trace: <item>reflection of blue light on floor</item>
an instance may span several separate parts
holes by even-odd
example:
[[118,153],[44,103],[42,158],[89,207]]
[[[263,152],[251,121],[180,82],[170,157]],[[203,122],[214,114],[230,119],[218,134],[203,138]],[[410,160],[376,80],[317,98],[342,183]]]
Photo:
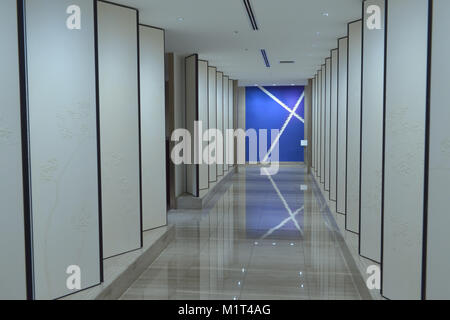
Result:
[[[280,178],[276,176],[266,178],[267,180],[262,183],[260,180],[255,187],[253,180],[256,174],[259,174],[257,169],[248,168],[246,174],[246,221],[247,235],[254,237],[271,239],[291,237],[302,237],[304,212],[303,210],[304,200],[304,195],[299,189],[290,184],[286,185],[276,183]],[[303,176],[298,176],[296,180],[303,180]]]

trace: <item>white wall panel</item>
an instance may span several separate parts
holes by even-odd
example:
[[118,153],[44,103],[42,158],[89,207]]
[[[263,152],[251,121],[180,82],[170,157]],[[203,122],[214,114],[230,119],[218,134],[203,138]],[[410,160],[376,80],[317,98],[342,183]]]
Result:
[[[209,129],[217,129],[217,78],[216,74],[217,70],[215,67],[208,67],[208,97],[209,101],[208,105],[209,115]],[[217,182],[217,164],[215,163],[209,166],[209,182]]]
[[[36,299],[54,299],[73,292],[66,287],[67,267],[74,265],[80,266],[82,272],[81,283],[83,289],[100,283],[99,189],[98,182],[96,82],[95,59],[94,8],[92,0],[26,0],[25,4],[26,8],[26,20],[28,96],[31,187],[32,193],[32,207],[34,290]],[[67,15],[65,10],[71,5],[78,5],[81,10],[81,29],[69,30],[66,26]]]
[[321,126],[321,165],[320,163],[321,169],[321,173],[320,180],[323,185],[325,183],[325,179],[326,171],[325,173],[326,153],[325,154],[326,146],[326,91],[326,65],[324,64],[321,69]]
[[429,171],[428,198],[427,264],[426,273],[426,299],[450,299],[450,280],[447,274],[450,269],[450,250],[449,231],[450,221],[448,211],[448,186],[450,179],[450,135],[448,123],[450,116],[450,110],[447,105],[450,100],[450,92],[448,88],[448,76],[450,72],[450,65],[448,59],[450,55],[450,45],[449,32],[450,22],[448,18],[448,12],[450,12],[450,1],[437,0],[433,2],[433,28],[430,107]]
[[224,147],[224,164],[223,168],[225,173],[229,171],[229,169],[228,165],[226,161],[227,157],[227,148],[228,140],[226,136],[226,133],[229,128],[229,77],[224,75],[223,80],[223,125]]
[[337,184],[337,115],[337,106],[338,100],[337,96],[338,90],[337,86],[338,84],[338,50],[332,50],[331,55],[331,83],[330,120],[330,199],[336,202],[336,198],[337,192],[336,193]]
[[141,211],[140,178],[140,147],[138,77],[138,42],[137,11],[135,10],[103,2],[98,2],[98,42],[99,64],[99,82],[101,145],[102,179],[103,231],[103,252],[105,258],[139,248],[141,244]]
[[[224,103],[223,99],[224,93],[223,86],[224,88],[224,80],[223,73],[221,72],[217,72],[217,129],[221,132],[223,132],[224,128],[224,116],[223,118],[224,112]],[[219,176],[223,176],[224,174],[223,156],[223,152],[219,152],[221,153],[218,153],[218,158],[217,175]]]
[[320,96],[320,88],[322,83],[320,79],[320,71],[317,71],[316,82],[316,117],[315,124],[316,146],[316,161],[315,166],[316,174],[319,178],[320,176]]
[[316,142],[316,138],[315,134],[316,124],[315,120],[316,114],[316,94],[315,96],[316,88],[316,77],[315,75],[312,81],[312,130],[311,141],[310,141],[312,148],[312,163],[311,165],[313,169],[313,172],[315,172],[315,160]]
[[5,0],[0,2],[0,42],[2,46],[0,65],[0,106],[0,178],[0,259],[1,263],[0,284],[0,299],[26,299],[26,281],[24,219],[22,169],[21,131],[19,61],[17,19],[17,0]]
[[362,20],[348,24],[348,76],[347,127],[347,162],[346,221],[346,229],[359,234],[359,197],[360,175],[360,135],[361,125],[361,79],[362,45]]
[[384,195],[383,238],[383,247],[382,264],[383,268],[382,287],[382,294],[389,299],[421,299],[421,294],[424,192],[424,166],[427,83],[428,0],[388,0],[387,5],[386,81],[385,120]]
[[166,165],[165,124],[165,48],[164,30],[159,29],[146,26],[139,26],[140,44],[140,82],[141,88],[140,92],[141,98],[141,146],[142,168],[142,192],[144,196],[142,200],[143,206],[142,212],[143,218],[143,229],[146,230],[157,228],[167,224],[166,187]]
[[338,107],[337,150],[337,186],[336,190],[337,194],[336,200],[337,199],[336,209],[337,213],[346,214],[346,182],[347,160],[347,89],[348,47],[348,38],[341,38],[338,42],[339,47],[338,82]]
[[[361,121],[361,176],[360,249],[360,254],[375,261],[380,262],[381,250],[381,214],[382,182],[383,145],[384,97],[384,49],[385,33],[384,26],[385,0],[370,0],[364,2],[363,45],[362,90]],[[373,14],[371,8],[374,4],[380,8],[382,29],[368,29],[367,21]]]
[[322,149],[323,151],[322,144],[323,146],[322,139],[322,71],[321,68],[318,72],[318,89],[317,93],[318,101],[318,106],[317,127],[318,144],[317,153],[317,169],[318,173],[319,181],[322,174]]
[[[234,129],[234,81],[230,79],[229,82],[229,114],[228,119],[229,123],[228,128],[230,129]],[[232,139],[228,142],[229,146],[229,157],[228,165],[229,169],[233,167],[234,151],[234,139]]]
[[[200,159],[203,155],[203,150],[207,149],[208,143],[202,139],[204,133],[209,129],[208,98],[208,61],[198,60],[198,112],[199,120],[202,124],[202,132],[199,133],[199,138],[201,142]],[[199,190],[209,190],[209,165],[201,160],[201,164],[199,164]]]
[[329,191],[330,187],[330,150],[331,146],[330,141],[331,127],[331,59],[327,57],[325,67],[326,72],[325,81],[325,132],[324,130],[325,136],[325,190]]
[[[185,58],[185,88],[186,102],[185,106],[186,110],[186,129],[190,132],[191,138],[191,158],[194,162],[198,154],[197,144],[195,142],[195,130],[194,125],[198,118],[198,56],[195,54]],[[194,196],[199,196],[199,187],[198,180],[199,178],[198,165],[193,163],[191,164],[186,164],[186,192]]]

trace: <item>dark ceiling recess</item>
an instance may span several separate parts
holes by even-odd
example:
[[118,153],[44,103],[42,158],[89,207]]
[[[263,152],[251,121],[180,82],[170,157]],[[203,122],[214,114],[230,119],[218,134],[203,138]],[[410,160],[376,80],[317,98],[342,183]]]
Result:
[[259,30],[255,17],[253,11],[250,1],[251,0],[243,0],[248,16],[250,20],[251,25],[254,31],[255,29],[255,31]]
[[261,51],[265,64],[267,68],[270,68],[270,64],[268,59],[267,54],[265,49],[261,49]]
[[279,64],[294,64],[295,62],[296,61],[288,60],[283,60],[279,62],[281,63]]

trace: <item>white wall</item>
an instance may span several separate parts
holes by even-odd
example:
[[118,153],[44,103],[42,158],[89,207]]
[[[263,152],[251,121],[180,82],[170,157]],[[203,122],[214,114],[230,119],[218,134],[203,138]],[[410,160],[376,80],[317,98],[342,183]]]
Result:
[[[198,84],[198,56],[195,54],[185,58],[186,103],[185,105],[186,119],[186,129],[190,132],[191,138],[191,159],[194,160],[197,151],[195,142],[195,137],[194,122],[198,120],[198,92],[197,88]],[[194,196],[199,196],[198,175],[198,165],[194,164],[186,164],[186,192]]]
[[[35,297],[39,299],[54,299],[73,292],[66,287],[67,268],[72,265],[78,265],[82,271],[82,289],[98,284],[100,280],[99,196],[98,179],[96,89],[94,27],[94,9],[92,0],[62,0],[54,1],[26,0],[25,4],[26,8],[26,20],[28,96],[32,206],[33,250]],[[66,26],[67,6],[77,4],[82,10],[81,30],[69,30]],[[104,212],[109,209],[104,207]]]
[[337,188],[337,121],[338,111],[337,107],[338,99],[337,95],[338,91],[338,50],[331,50],[331,94],[330,111],[330,148],[330,199],[336,202]]
[[99,91],[100,107],[102,181],[103,229],[103,252],[105,258],[126,252],[141,247],[141,222],[140,167],[138,73],[138,56],[137,11],[108,3],[98,2],[98,9]]
[[325,169],[326,157],[325,153],[326,147],[326,65],[323,65],[321,69],[321,121],[321,158],[321,162],[320,167],[321,169],[320,180],[323,185],[325,182],[325,176],[326,174]]
[[371,5],[376,5],[381,9],[382,29],[368,29],[367,22],[363,24],[363,62],[361,120],[361,177],[360,248],[360,254],[375,261],[380,262],[381,256],[381,214],[383,149],[384,93],[384,43],[385,39],[384,18],[385,0],[372,0],[364,2],[365,22],[374,12],[369,10]]
[[449,146],[450,138],[448,123],[450,116],[448,105],[450,99],[447,80],[450,69],[448,58],[450,53],[449,28],[449,21],[447,15],[450,10],[450,2],[443,0],[435,0],[433,7],[433,30],[430,105],[429,173],[428,196],[428,214],[426,292],[426,299],[450,299],[450,280],[447,274],[450,269],[449,246],[449,229],[450,221],[448,211],[448,184],[450,180],[450,150]]
[[327,57],[325,67],[326,73],[325,82],[325,132],[324,130],[325,136],[325,190],[329,192],[330,186],[330,149],[331,143],[330,145],[331,113],[331,59]]
[[[209,129],[209,124],[208,105],[209,101],[208,96],[208,61],[199,60],[198,63],[198,113],[199,119],[202,123],[202,132],[199,132],[199,138],[202,142],[203,133]],[[209,166],[202,161],[198,166],[199,174],[199,190],[209,190]],[[203,155],[203,150],[208,146],[208,142],[203,142],[199,145],[201,146],[200,155],[200,159]]]
[[347,80],[348,58],[348,38],[341,38],[338,42],[339,51],[338,62],[338,109],[337,158],[337,196],[336,211],[342,214],[346,214],[346,185],[347,157]]
[[224,150],[224,166],[223,166],[225,174],[229,171],[229,168],[226,159],[227,161],[227,150],[228,140],[226,134],[226,132],[229,128],[229,77],[224,75],[223,80],[223,113],[223,126],[224,146],[223,144]]
[[316,158],[316,100],[317,102],[316,93],[316,87],[317,87],[316,83],[317,79],[317,75],[315,75],[312,81],[312,132],[311,139],[310,143],[312,147],[312,164],[311,164],[314,173],[316,170],[316,166],[315,162]]
[[362,20],[348,24],[348,87],[347,116],[347,157],[346,206],[346,229],[359,234],[359,206],[360,166],[360,157],[361,103],[361,68],[362,46]]
[[[217,129],[223,132],[224,128],[224,117],[223,119],[224,111],[224,101],[223,103],[224,95],[224,89],[223,91],[224,84],[224,80],[223,73],[221,72],[217,72]],[[220,152],[219,154],[218,152],[218,157],[217,176],[220,177],[224,175],[224,171],[223,158],[224,153]]]
[[2,43],[2,51],[0,63],[0,103],[1,107],[0,114],[0,213],[0,259],[1,263],[0,284],[0,299],[26,299],[26,284],[24,218],[22,173],[21,126],[20,109],[21,111],[19,73],[17,25],[17,2],[13,0],[5,0],[0,2],[0,43]]
[[[209,129],[217,129],[217,78],[216,74],[217,70],[215,67],[208,67],[208,97],[209,101],[208,105],[209,115]],[[209,165],[209,181],[212,183],[217,182],[217,163]]]
[[156,228],[167,224],[166,185],[166,156],[165,133],[165,73],[164,30],[159,29],[146,26],[139,26],[140,44],[140,56],[141,132],[142,177],[143,209],[142,213],[143,217],[143,229],[147,230]]
[[428,0],[389,0],[388,5],[387,31],[385,126],[384,192],[383,241],[382,265],[383,269],[382,292],[385,297],[392,299],[419,299],[421,295],[423,218],[424,200],[423,194],[424,186],[425,119],[426,111],[428,16]]
[[[174,128],[177,129],[185,128],[186,124],[185,96],[185,56],[174,53],[173,56],[173,63],[174,91]],[[175,165],[175,196],[178,197],[186,192],[186,167],[183,163],[179,165]]]
[[[234,129],[234,81],[230,79],[229,82],[229,114],[228,119],[229,123],[228,128],[230,129]],[[230,139],[228,143],[228,167],[231,168],[233,167],[234,155],[234,139]]]

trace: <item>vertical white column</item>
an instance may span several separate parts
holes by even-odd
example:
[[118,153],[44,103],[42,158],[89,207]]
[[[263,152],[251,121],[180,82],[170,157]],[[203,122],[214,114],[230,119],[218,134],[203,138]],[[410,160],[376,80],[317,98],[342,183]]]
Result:
[[312,165],[313,172],[315,172],[315,144],[316,140],[315,131],[316,124],[315,123],[316,101],[315,90],[316,92],[316,77],[315,75],[312,81],[312,125],[311,123],[312,129],[312,134],[310,143],[312,148],[312,162],[311,167]]
[[157,228],[167,224],[166,183],[165,108],[165,69],[164,30],[141,25],[139,28],[140,42],[140,83],[142,90],[140,90],[141,98],[141,141],[142,173],[142,191],[145,196],[142,200],[143,204],[143,229],[146,230]]
[[327,192],[330,188],[330,141],[331,135],[330,137],[331,121],[331,58],[326,58],[325,68],[326,72],[325,73],[325,132],[324,130],[325,136],[325,185],[324,187]]
[[337,119],[338,123],[337,134],[337,189],[336,187],[337,196],[336,211],[341,214],[346,214],[346,189],[347,155],[347,93],[348,53],[348,37],[339,39],[338,44],[339,49],[338,62],[338,103],[337,107],[338,111]]
[[223,125],[224,147],[223,151],[224,157],[224,166],[223,166],[225,174],[229,171],[229,168],[226,160],[228,155],[227,152],[228,139],[227,138],[226,133],[229,127],[229,77],[224,75],[223,80]]
[[385,297],[392,299],[421,299],[421,294],[424,197],[425,133],[427,100],[428,26],[428,0],[388,0],[387,5],[386,38],[385,113],[384,184],[383,218],[382,285],[382,292]]
[[20,82],[19,69],[17,0],[5,0],[0,2],[0,43],[2,43],[2,51],[0,63],[0,110],[0,229],[0,259],[1,263],[0,284],[0,299],[26,299],[27,295],[26,286],[24,210],[23,202],[24,198],[22,177],[22,151]]
[[[99,284],[101,277],[99,190],[96,76],[94,1],[88,0],[26,0],[26,45],[29,133],[29,140],[32,210],[34,293],[36,299],[54,299],[77,291],[67,286],[68,270],[72,267],[81,271],[81,289]],[[68,9],[72,9],[71,14],[65,14]],[[77,12],[82,12],[81,16],[77,18]]]
[[361,107],[361,79],[362,45],[362,21],[359,20],[348,25],[348,81],[347,122],[347,153],[346,210],[346,229],[359,234],[359,209],[360,163]]
[[[216,74],[217,70],[215,67],[209,67],[208,70],[209,75],[208,76],[208,97],[209,101],[208,105],[209,115],[209,129],[217,129],[217,78]],[[217,182],[217,163],[209,165],[209,180],[211,184]],[[217,148],[215,152],[217,153]]]
[[362,98],[361,113],[361,181],[360,243],[359,250],[361,255],[380,263],[381,249],[381,227],[382,183],[383,141],[383,131],[384,113],[383,109],[384,97],[384,50],[385,32],[384,28],[385,0],[369,0],[364,2],[363,37]]
[[320,163],[321,169],[321,173],[320,180],[322,184],[325,184],[325,180],[326,172],[325,173],[326,165],[325,167],[326,159],[326,131],[327,133],[326,126],[326,65],[324,64],[321,69],[321,111],[322,109],[321,116],[321,165]]
[[318,72],[318,93],[317,91],[318,99],[318,109],[317,126],[318,138],[317,163],[318,177],[319,182],[321,181],[322,171],[322,164],[323,148],[322,121],[322,114],[323,110],[322,105],[322,72],[321,68]]
[[448,211],[448,184],[450,180],[450,134],[448,122],[450,118],[450,110],[448,106],[450,95],[448,88],[448,76],[450,72],[450,65],[448,59],[450,52],[449,25],[448,12],[450,12],[450,2],[443,0],[433,0],[433,6],[431,71],[429,118],[429,150],[428,159],[429,163],[428,180],[427,236],[426,245],[426,299],[450,299],[450,280],[447,274],[450,269],[449,227],[450,223]]
[[[203,158],[203,151],[208,147],[208,143],[202,139],[204,133],[209,129],[208,100],[208,61],[198,60],[198,119],[201,124],[202,130],[199,134],[199,158]],[[199,190],[201,195],[206,193],[209,188],[209,166],[201,159],[199,166]]]
[[191,164],[186,164],[186,192],[197,197],[199,196],[199,189],[198,178],[199,178],[198,165],[194,163],[196,159],[197,161],[198,147],[195,142],[195,129],[194,125],[197,120],[198,122],[198,58],[197,54],[194,54],[185,58],[185,88],[186,128],[189,132],[191,136]]
[[[224,89],[223,91],[224,83],[224,78],[222,72],[217,72],[217,128],[219,132],[223,134],[224,128],[224,100],[223,102],[224,94]],[[218,150],[218,158],[217,175],[221,178],[224,174],[224,153]],[[220,143],[224,143],[223,137]],[[217,147],[220,147],[219,143]]]
[[[234,81],[230,79],[229,82],[229,120],[228,118],[229,122],[228,128],[230,129],[234,129],[234,123],[233,125],[234,115]],[[234,150],[234,139],[230,139],[228,142],[229,147],[229,155],[228,160],[229,158],[228,165],[229,169],[233,168]]]
[[338,112],[337,108],[338,100],[338,57],[338,50],[331,50],[331,69],[330,102],[330,200],[336,201],[337,189],[337,126]]
[[102,178],[103,234],[103,250],[105,258],[140,248],[142,244],[142,236],[140,157],[140,122],[138,50],[138,14],[136,10],[104,2],[98,2],[98,38],[99,84]]

